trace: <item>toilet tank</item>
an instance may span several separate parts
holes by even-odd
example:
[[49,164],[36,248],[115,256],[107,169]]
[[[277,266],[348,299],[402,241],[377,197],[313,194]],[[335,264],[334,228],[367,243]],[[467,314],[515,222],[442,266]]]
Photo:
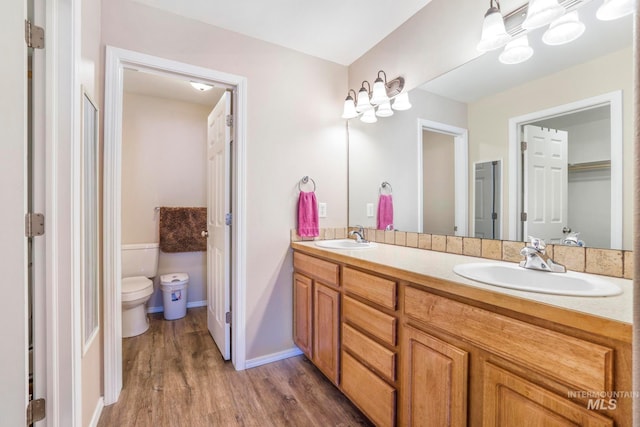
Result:
[[157,273],[159,250],[159,244],[155,243],[146,243],[142,244],[132,244],[122,245],[122,278],[131,277],[142,276],[150,278],[154,277]]

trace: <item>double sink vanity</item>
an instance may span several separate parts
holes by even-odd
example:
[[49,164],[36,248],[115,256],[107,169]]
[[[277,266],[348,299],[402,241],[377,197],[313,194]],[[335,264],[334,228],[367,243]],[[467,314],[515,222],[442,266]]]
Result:
[[631,425],[631,355],[632,281],[571,272],[551,273],[523,269],[514,264],[447,253],[379,243],[364,245],[346,239],[314,242],[292,242],[294,265],[294,341],[307,357],[377,426],[413,425],[452,426],[549,426],[553,425],[620,426]]

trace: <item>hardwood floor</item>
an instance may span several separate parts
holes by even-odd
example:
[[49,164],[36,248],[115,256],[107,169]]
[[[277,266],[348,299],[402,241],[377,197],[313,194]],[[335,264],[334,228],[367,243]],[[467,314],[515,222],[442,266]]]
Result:
[[190,309],[185,318],[173,321],[164,321],[161,314],[151,315],[151,327],[145,334],[123,340],[123,389],[118,403],[104,408],[98,427],[135,427],[262,426],[368,426],[372,425],[303,355],[243,371],[235,371],[231,362],[224,362],[206,327],[206,307]]

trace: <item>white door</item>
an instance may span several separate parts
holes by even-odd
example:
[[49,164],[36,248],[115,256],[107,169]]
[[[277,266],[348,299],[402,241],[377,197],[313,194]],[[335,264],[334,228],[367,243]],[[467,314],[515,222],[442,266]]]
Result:
[[475,164],[475,229],[474,236],[478,238],[484,238],[493,239],[493,221],[492,217],[493,209],[493,177],[491,163],[489,162]]
[[230,93],[226,91],[208,117],[207,146],[207,221],[208,225],[207,256],[207,270],[208,328],[222,355],[225,360],[230,360],[230,325],[227,321],[227,313],[230,313],[230,227],[226,222],[226,217],[230,210],[230,169],[231,129],[226,120],[231,111]]
[[524,155],[524,172],[523,176],[525,193],[523,200],[527,219],[524,223],[523,230],[523,237],[526,241],[530,235],[541,238],[547,242],[563,238],[562,230],[567,220],[568,160],[568,132],[528,125],[524,129],[524,140],[527,145]]
[[26,16],[26,1],[2,1],[0,8],[0,51],[2,55],[2,77],[0,81],[0,164],[0,196],[2,200],[0,215],[0,261],[3,273],[0,303],[0,338],[3,344],[0,353],[0,404],[1,424],[9,426],[26,426],[26,409],[28,400],[27,327],[28,306],[27,289],[27,241],[24,231],[24,216],[27,210],[27,84],[27,50],[24,39],[24,24]]

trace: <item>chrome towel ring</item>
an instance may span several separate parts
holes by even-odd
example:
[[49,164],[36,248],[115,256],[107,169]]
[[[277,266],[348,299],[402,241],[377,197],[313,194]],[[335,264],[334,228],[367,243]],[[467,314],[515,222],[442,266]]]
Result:
[[311,191],[315,192],[316,188],[316,184],[314,180],[308,176],[304,176],[299,182],[298,185],[299,191],[302,191],[302,185],[307,184],[308,184],[310,180],[313,185],[313,190]]
[[383,194],[383,190],[387,190],[387,193],[385,194],[392,194],[393,190],[391,185],[389,182],[385,181],[381,183],[379,190],[379,194]]

